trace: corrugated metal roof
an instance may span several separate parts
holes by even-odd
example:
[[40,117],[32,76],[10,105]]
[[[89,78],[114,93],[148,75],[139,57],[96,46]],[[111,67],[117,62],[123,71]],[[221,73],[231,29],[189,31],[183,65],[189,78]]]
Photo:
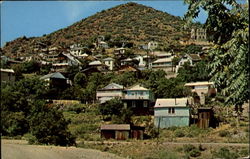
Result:
[[172,57],[168,58],[165,58],[159,59],[153,62],[154,63],[158,63],[167,62],[171,62],[172,61]]
[[214,83],[212,82],[206,81],[202,81],[204,82],[197,82],[187,83],[183,86],[199,86],[210,85],[214,85]]
[[1,72],[3,72],[14,73],[14,70],[12,69],[2,69],[1,67]]
[[177,99],[173,98],[169,98],[167,99],[157,99],[154,107],[156,108],[161,107],[187,107],[188,99],[189,98],[175,98]]
[[103,59],[103,61],[114,61],[114,59],[110,57]]
[[48,74],[40,78],[41,79],[55,78],[62,79],[66,79],[60,72],[56,72],[54,73]]
[[128,124],[112,124],[108,125],[101,125],[101,130],[130,130],[130,125]]
[[93,61],[88,64],[90,65],[101,65],[103,64],[99,61]]

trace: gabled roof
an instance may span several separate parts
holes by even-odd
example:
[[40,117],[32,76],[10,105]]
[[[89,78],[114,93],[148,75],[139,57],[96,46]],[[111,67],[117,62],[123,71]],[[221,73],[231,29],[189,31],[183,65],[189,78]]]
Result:
[[5,69],[1,68],[1,72],[3,72],[14,73],[14,70],[12,69]]
[[60,72],[56,72],[54,73],[48,74],[40,78],[41,79],[55,78],[60,79],[66,79]]
[[158,63],[167,62],[171,62],[172,60],[172,58],[161,58],[163,59],[159,59],[153,62],[154,63]]
[[187,83],[183,86],[205,86],[214,85],[214,83],[212,82],[206,81],[202,81],[204,82],[197,82]]
[[130,124],[111,124],[109,125],[101,125],[101,130],[130,130]]
[[129,62],[134,60],[130,58],[129,58],[127,58],[120,61]]
[[188,98],[173,98],[159,99],[159,97],[156,101],[154,108],[155,106],[155,108],[168,107],[187,107],[188,102]]
[[103,64],[99,61],[93,61],[88,64],[93,66],[94,65],[101,65]]
[[116,89],[114,90],[119,89],[124,89],[124,86],[114,83],[111,83],[109,84],[103,88],[101,89],[104,90],[111,90]]
[[200,61],[201,59],[199,55],[197,54],[188,54],[189,57],[194,61]]
[[104,59],[102,60],[104,61],[114,61],[114,58],[109,57]]
[[132,66],[127,65],[123,65],[123,67],[122,65],[118,71],[119,72],[131,72],[132,71],[133,72],[140,71],[140,70]]
[[126,90],[150,90],[148,89],[143,87],[139,84],[135,84],[137,85],[133,85],[127,88]]

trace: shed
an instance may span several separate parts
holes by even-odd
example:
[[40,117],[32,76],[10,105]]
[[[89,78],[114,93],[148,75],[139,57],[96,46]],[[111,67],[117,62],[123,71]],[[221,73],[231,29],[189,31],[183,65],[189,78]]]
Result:
[[213,108],[201,107],[199,108],[198,109],[198,121],[197,125],[199,128],[203,128],[204,129],[209,127],[213,127],[215,126],[214,113],[212,109]]
[[130,135],[130,131],[131,129],[129,124],[111,124],[109,125],[101,125],[101,137],[107,139],[114,138],[112,139],[120,140],[124,140],[128,139]]

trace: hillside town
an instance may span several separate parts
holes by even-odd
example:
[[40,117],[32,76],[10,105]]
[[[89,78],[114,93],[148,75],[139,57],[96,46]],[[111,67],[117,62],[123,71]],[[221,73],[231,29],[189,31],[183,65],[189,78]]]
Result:
[[[213,68],[209,66],[215,58],[211,56],[211,50],[219,46],[216,42],[209,39],[209,33],[203,25],[193,25],[191,29],[185,30],[189,37],[175,40],[176,44],[167,46],[164,41],[150,39],[137,42],[121,38],[115,42],[111,35],[96,35],[91,41],[79,42],[72,41],[69,45],[48,44],[42,40],[33,40],[29,53],[23,52],[21,47],[17,48],[13,47],[15,53],[6,52],[1,47],[1,103],[3,130],[1,135],[11,137],[20,137],[32,144],[52,144],[66,146],[76,145],[111,152],[125,156],[129,156],[128,152],[122,152],[122,148],[118,149],[119,144],[127,142],[148,145],[146,148],[152,149],[150,143],[162,144],[170,142],[181,143],[200,143],[199,147],[185,146],[177,153],[184,154],[190,158],[203,158],[208,153],[201,143],[234,143],[245,144],[249,142],[249,99],[244,101],[242,105],[232,105],[226,103],[230,95],[223,93],[223,88],[212,78]],[[220,150],[238,158],[247,156],[249,151],[244,147],[237,152],[233,149]],[[211,148],[214,157],[220,153]],[[140,158],[137,153],[133,158]],[[47,120],[42,123],[42,118]],[[51,127],[52,131],[45,127]],[[45,112],[51,113],[48,116]],[[59,133],[54,135],[54,131]],[[113,142],[110,147],[109,142]],[[46,133],[49,137],[45,138]],[[21,38],[25,40],[26,36]]]

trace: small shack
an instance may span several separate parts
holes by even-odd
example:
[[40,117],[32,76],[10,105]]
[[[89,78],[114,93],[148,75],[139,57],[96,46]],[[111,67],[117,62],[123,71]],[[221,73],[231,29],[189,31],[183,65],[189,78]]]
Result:
[[197,126],[200,128],[207,129],[205,128],[211,127],[215,127],[216,123],[215,124],[214,113],[212,109],[213,108],[200,107],[202,108],[198,108],[198,121]]
[[113,138],[111,139],[121,140],[125,140],[130,138],[143,140],[144,132],[145,128],[143,127],[136,126],[132,126],[129,124],[111,124],[107,125],[101,125],[101,138],[109,139]]
[[118,140],[125,140],[129,138],[130,132],[131,129],[129,124],[111,124],[109,125],[101,125],[101,138],[109,139],[112,138]]

